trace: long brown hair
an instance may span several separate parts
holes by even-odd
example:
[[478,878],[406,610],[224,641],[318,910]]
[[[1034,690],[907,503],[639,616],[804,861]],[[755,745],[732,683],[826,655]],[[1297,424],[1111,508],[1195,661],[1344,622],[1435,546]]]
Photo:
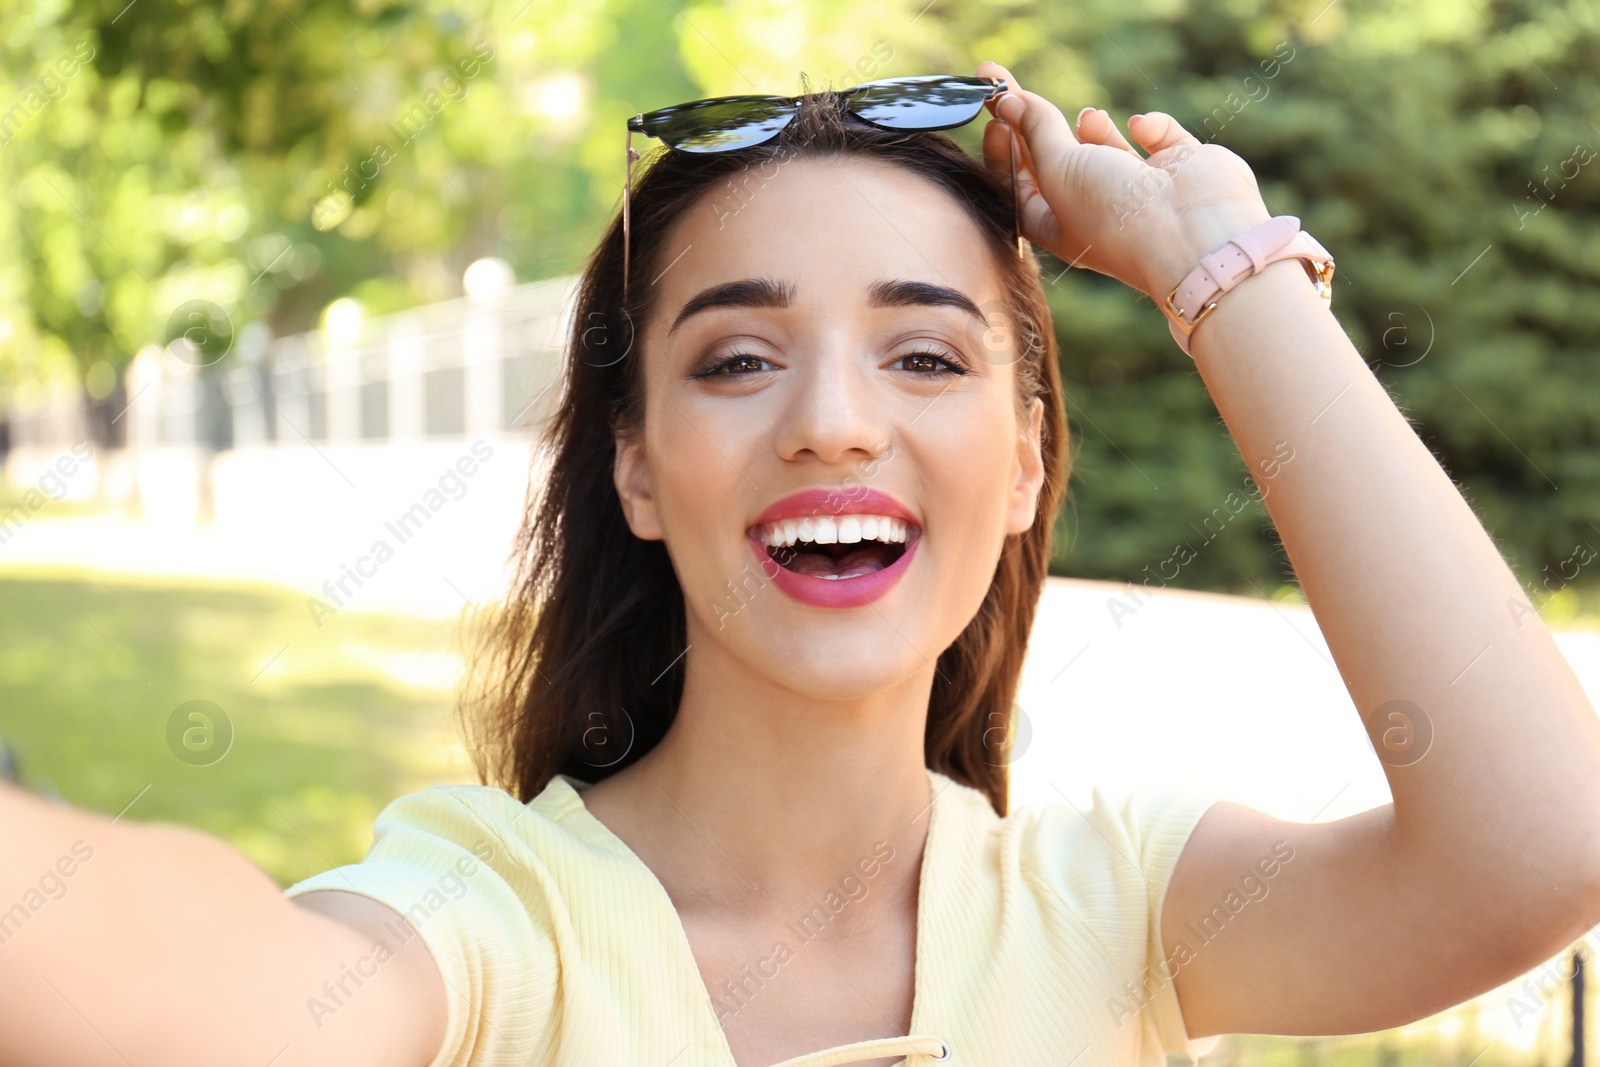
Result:
[[706,155],[663,149],[645,165],[630,194],[630,306],[623,307],[623,232],[620,214],[611,222],[578,284],[560,404],[536,449],[525,514],[511,554],[515,572],[509,596],[489,617],[460,708],[479,778],[529,802],[560,772],[591,783],[630,765],[662,739],[674,719],[685,678],[685,599],[663,542],[636,539],[626,522],[612,478],[616,436],[637,429],[644,416],[643,354],[635,345],[634,324],[646,322],[666,236],[673,223],[717,193],[761,180],[771,167],[799,157],[858,157],[890,162],[945,189],[979,226],[1003,281],[1010,321],[1015,324],[1018,415],[1038,396],[1045,406],[1040,443],[1046,473],[1032,528],[1008,538],[978,613],[937,660],[925,732],[925,765],[986,794],[998,815],[1007,813],[1017,684],[1051,553],[1052,531],[1071,465],[1053,328],[1035,256],[1019,252],[1013,233],[1011,190],[943,133],[885,131],[843,118],[835,92],[807,94],[797,116],[776,139],[754,147]]

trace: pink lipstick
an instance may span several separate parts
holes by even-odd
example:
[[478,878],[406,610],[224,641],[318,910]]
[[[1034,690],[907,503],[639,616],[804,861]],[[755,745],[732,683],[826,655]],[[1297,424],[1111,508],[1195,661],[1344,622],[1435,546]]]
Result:
[[[788,496],[768,507],[748,530],[748,539],[761,567],[761,573],[795,600],[817,607],[842,608],[862,606],[885,596],[908,570],[921,536],[921,528],[911,510],[884,493],[858,486],[847,489],[811,489]],[[763,537],[763,528],[788,520],[798,522],[819,519],[836,519],[846,516],[873,516],[905,523],[904,549],[892,563],[875,570],[848,577],[821,577],[788,569],[773,558]],[[792,552],[793,548],[778,548],[777,553]],[[863,537],[863,542],[869,547],[876,542]]]

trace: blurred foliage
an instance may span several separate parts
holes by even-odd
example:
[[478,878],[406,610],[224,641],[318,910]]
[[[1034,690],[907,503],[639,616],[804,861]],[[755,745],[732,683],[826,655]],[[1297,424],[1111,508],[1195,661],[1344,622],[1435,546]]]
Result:
[[[796,91],[802,70],[817,84],[935,71],[969,72],[982,59],[999,59],[1070,114],[1089,103],[1126,115],[1161,108],[1250,161],[1275,212],[1297,214],[1339,260],[1334,311],[1532,590],[1566,586],[1581,546],[1600,545],[1600,395],[1584,372],[1600,330],[1600,303],[1588,297],[1597,278],[1600,150],[1600,0],[1546,6],[1527,0],[1175,0],[1035,2],[1031,0],[761,0],[407,3],[402,0],[279,0],[267,5],[160,0],[15,0],[0,8],[0,182],[0,399],[64,377],[97,390],[143,346],[173,337],[171,317],[187,300],[206,299],[279,335],[309,328],[332,299],[355,295],[374,313],[459,294],[461,270],[480,255],[501,255],[525,282],[578,270],[619,199],[625,116],[699,95]],[[1111,281],[1072,270],[1045,256],[1079,455],[1055,564],[1060,573],[1251,593],[1280,587],[1290,568],[1202,383],[1147,300]],[[952,134],[976,152],[977,123]]]

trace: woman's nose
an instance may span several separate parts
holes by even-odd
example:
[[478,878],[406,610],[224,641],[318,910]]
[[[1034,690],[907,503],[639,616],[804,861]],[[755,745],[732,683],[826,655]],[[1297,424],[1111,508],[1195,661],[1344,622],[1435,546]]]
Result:
[[831,353],[795,363],[784,399],[774,443],[783,459],[800,460],[808,453],[824,463],[836,464],[875,458],[889,448],[891,408],[887,398],[878,395],[871,364],[855,350]]

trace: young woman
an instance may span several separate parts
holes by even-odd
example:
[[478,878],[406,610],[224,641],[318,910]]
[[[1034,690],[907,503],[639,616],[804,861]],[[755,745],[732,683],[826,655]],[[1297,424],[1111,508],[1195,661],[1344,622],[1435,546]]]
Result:
[[[853,120],[862,98],[686,106],[639,126],[679,145],[655,159],[593,257],[578,295],[564,402],[550,439],[552,465],[518,541],[523,571],[498,631],[482,765],[495,785],[430,788],[389,805],[365,862],[316,875],[284,894],[234,850],[197,832],[76,813],[1,786],[0,913],[0,1062],[327,1065],[591,1064],[827,1067],[832,1064],[1145,1065],[1217,1033],[1338,1034],[1398,1026],[1491,988],[1555,953],[1600,919],[1600,734],[1592,708],[1492,541],[1323,305],[1327,253],[1269,216],[1246,163],[1158,112],[1130,118],[1125,135],[1104,111],[1084,108],[1075,122],[987,62],[977,74],[1002,79],[978,165],[918,109],[957,104],[885,89],[877,126]],[[1252,471],[1292,445],[1296,459],[1275,472],[1268,509],[1388,774],[1394,803],[1327,824],[1287,823],[1240,805],[1168,790],[1007,812],[1006,727],[1068,466],[1055,349],[1036,263],[1012,229],[1031,243],[1131,285],[1166,308]],[[1426,749],[1394,757],[1383,736],[1396,706],[1432,729]]]

